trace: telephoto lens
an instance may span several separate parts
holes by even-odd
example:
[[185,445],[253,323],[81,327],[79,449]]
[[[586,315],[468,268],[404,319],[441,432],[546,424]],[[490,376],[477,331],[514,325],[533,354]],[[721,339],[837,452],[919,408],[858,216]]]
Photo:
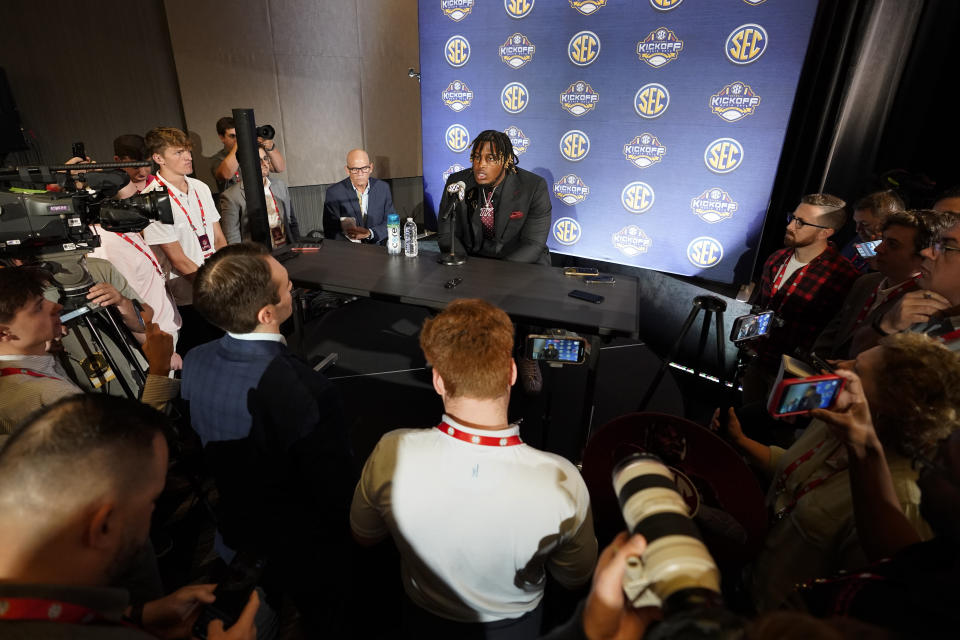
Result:
[[271,125],[263,125],[256,128],[256,135],[260,138],[267,140],[272,140],[275,136],[275,128]]
[[673,613],[700,607],[722,606],[719,571],[690,516],[688,506],[678,491],[671,471],[656,456],[649,454],[634,454],[617,463],[612,474],[613,486],[630,533],[643,535],[648,546],[640,558],[629,558],[624,583],[625,593],[634,606],[660,606],[667,618]]

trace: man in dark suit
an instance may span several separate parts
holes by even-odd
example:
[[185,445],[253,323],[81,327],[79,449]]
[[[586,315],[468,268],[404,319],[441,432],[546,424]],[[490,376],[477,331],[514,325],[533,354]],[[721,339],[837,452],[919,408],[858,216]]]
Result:
[[335,626],[349,574],[350,536],[347,524],[349,506],[356,475],[338,393],[331,383],[288,350],[279,327],[292,313],[291,284],[285,269],[258,244],[229,245],[206,262],[195,278],[195,305],[206,320],[228,332],[223,338],[195,348],[185,360],[182,389],[193,426],[204,444],[204,453],[219,490],[218,527],[224,544],[234,551],[242,549],[267,556],[274,583],[292,596],[305,622],[314,632]]
[[914,277],[919,271],[922,260],[920,253],[929,244],[929,233],[923,230],[920,218],[911,212],[893,212],[886,217],[881,233],[882,243],[877,246],[875,264],[878,272],[865,274],[855,281],[840,311],[820,334],[814,344],[812,351],[821,357],[829,359],[853,359],[860,350],[853,340],[854,334],[863,327],[869,327],[895,305],[904,294],[919,288]]
[[456,195],[450,195],[445,188],[438,212],[440,216],[438,242],[441,251],[450,252],[451,240],[458,253],[465,249],[468,255],[529,263],[551,264],[546,243],[550,227],[552,208],[546,183],[542,177],[517,167],[518,160],[508,136],[500,131],[488,130],[480,133],[473,142],[471,156],[472,168],[452,174],[447,181],[447,187],[463,180],[466,186],[464,206],[457,206],[456,237],[452,239],[450,219],[442,219]]
[[[270,240],[272,248],[299,241],[299,226],[293,210],[287,185],[279,179],[270,180],[268,176],[271,169],[271,160],[261,145],[258,149],[270,232]],[[229,186],[220,196],[221,225],[228,244],[236,244],[251,239],[251,222],[249,218],[242,181]]]
[[348,239],[354,242],[375,243],[383,243],[387,236],[387,215],[395,211],[389,186],[386,182],[371,177],[374,166],[366,152],[360,149],[354,149],[347,154],[346,165],[347,178],[330,186],[326,191],[324,206],[324,233],[326,238]]

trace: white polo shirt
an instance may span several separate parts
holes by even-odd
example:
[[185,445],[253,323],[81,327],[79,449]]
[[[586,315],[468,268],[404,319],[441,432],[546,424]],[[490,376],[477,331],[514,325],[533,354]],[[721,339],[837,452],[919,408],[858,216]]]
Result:
[[[201,181],[186,176],[189,191],[184,193],[158,176],[158,180],[153,181],[144,189],[144,193],[154,191],[166,186],[171,195],[170,202],[175,224],[163,224],[158,221],[151,224],[144,231],[144,238],[149,245],[156,245],[179,242],[186,256],[199,266],[214,253],[214,223],[221,219],[213,201],[209,188]],[[193,299],[192,283],[182,277],[173,267],[162,250],[157,250],[155,254],[168,276],[167,286],[176,304],[181,306],[191,304]],[[205,234],[209,242],[209,249],[205,251],[201,248],[200,237]]]
[[353,499],[350,518],[353,531],[362,538],[376,538],[391,533],[402,555],[402,576],[406,592],[415,603],[438,616],[462,622],[487,622],[518,617],[536,608],[543,596],[546,566],[561,584],[572,587],[588,581],[598,557],[587,488],[577,468],[564,458],[520,443],[517,425],[497,431],[466,428],[444,414],[442,429],[401,429],[385,434],[367,461]]
[[166,287],[166,276],[161,265],[160,259],[145,240],[137,233],[116,233],[102,229],[99,225],[95,225],[96,231],[100,235],[101,245],[89,255],[109,261],[118,270],[137,293],[154,311],[154,321],[160,329],[174,337],[175,342],[182,323],[179,313]]

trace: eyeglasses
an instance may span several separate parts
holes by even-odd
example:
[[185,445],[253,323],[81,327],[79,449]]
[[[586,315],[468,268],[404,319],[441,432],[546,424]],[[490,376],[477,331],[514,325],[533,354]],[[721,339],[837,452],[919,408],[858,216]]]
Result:
[[791,211],[786,214],[787,218],[787,226],[796,221],[799,229],[805,226],[810,226],[822,229],[831,229],[831,227],[820,225],[814,224],[803,220],[795,216]]
[[935,255],[942,255],[945,251],[949,251],[960,252],[960,247],[946,245],[944,241],[942,240],[931,243],[930,247]]
[[260,158],[260,164],[263,165],[267,166],[271,166],[271,161],[269,157],[264,157]]
[[347,167],[350,173],[355,174],[367,173],[372,170],[372,165],[366,165],[359,167]]

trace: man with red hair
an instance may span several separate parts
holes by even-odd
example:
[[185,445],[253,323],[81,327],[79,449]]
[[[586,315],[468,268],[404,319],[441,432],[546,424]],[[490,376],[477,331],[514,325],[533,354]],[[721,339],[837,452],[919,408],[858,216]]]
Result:
[[514,328],[505,312],[480,299],[459,299],[424,324],[419,342],[432,369],[434,390],[442,397],[445,411],[440,425],[429,429],[401,429],[385,434],[368,460],[354,495],[350,518],[354,537],[362,544],[373,544],[392,535],[400,551],[405,594],[404,629],[416,637],[497,638],[537,637],[543,610],[541,605],[547,568],[560,584],[572,588],[588,581],[598,554],[586,486],[576,467],[564,458],[532,448],[520,441],[518,425],[508,423],[508,403],[518,370],[512,356]]

